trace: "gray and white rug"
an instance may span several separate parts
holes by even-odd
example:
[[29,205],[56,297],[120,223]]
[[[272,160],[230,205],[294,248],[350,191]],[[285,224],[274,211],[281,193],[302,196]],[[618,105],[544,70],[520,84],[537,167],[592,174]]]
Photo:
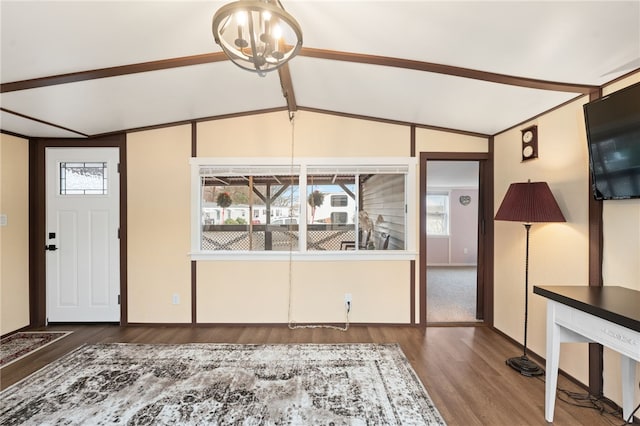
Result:
[[355,344],[325,345],[317,344],[274,345],[193,344],[177,345],[100,344],[84,346],[1,392],[0,424],[128,425],[167,424],[194,425],[310,425],[317,424],[330,425],[446,425],[399,346],[395,344]]

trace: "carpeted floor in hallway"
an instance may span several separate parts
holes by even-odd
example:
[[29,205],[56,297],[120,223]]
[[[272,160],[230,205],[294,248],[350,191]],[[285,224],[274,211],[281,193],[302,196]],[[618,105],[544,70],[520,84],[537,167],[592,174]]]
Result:
[[427,266],[427,322],[476,322],[476,266]]

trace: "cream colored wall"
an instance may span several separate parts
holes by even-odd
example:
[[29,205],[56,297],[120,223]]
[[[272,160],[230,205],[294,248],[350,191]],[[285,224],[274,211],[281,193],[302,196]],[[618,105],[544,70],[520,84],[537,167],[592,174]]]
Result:
[[405,261],[390,261],[326,262],[320,261],[292,262],[291,269],[288,261],[270,262],[253,261],[248,268],[246,262],[235,261],[199,261],[197,270],[198,280],[197,317],[199,323],[344,323],[344,299],[346,292],[352,295],[352,311],[349,318],[351,322],[368,323],[409,323],[410,277],[409,263]]
[[[510,184],[516,182],[547,181],[566,219],[566,223],[533,224],[530,234],[528,348],[544,357],[546,353],[546,299],[532,293],[533,285],[588,285],[588,201],[590,196],[588,182],[588,156],[582,106],[589,98],[585,96],[561,108],[495,137],[494,166],[494,179],[495,189],[494,208],[497,210]],[[522,343],[523,339],[525,264],[525,231],[523,223],[496,221],[494,240],[494,324],[496,328]],[[588,383],[588,345],[578,344],[563,344],[561,352],[561,368],[584,383]],[[534,124],[538,126],[539,158],[521,162],[521,129]]]
[[[190,183],[191,127],[187,125],[156,130],[127,134],[127,249],[128,321],[132,323],[191,323],[191,262],[189,257],[190,245]],[[172,304],[174,295],[179,295],[179,304]]]
[[470,136],[461,134],[429,129],[416,128],[416,152],[465,152],[484,153],[488,152],[488,139],[482,137]]
[[410,127],[384,123],[301,111],[295,120],[296,138],[300,143],[296,144],[295,155],[305,157],[406,157],[411,156],[410,147]]
[[290,126],[287,113],[283,112],[246,116],[230,119],[216,120],[197,123],[197,157],[241,157],[245,156],[262,157],[290,157]]
[[0,335],[6,334],[29,325],[29,200],[29,146],[27,140],[0,133],[0,214],[6,215],[8,225],[0,227]]
[[198,157],[291,157],[292,153],[296,157],[341,157],[410,156],[410,127],[364,120],[354,119],[305,111],[297,111],[293,122],[289,121],[288,112],[277,112],[266,114],[203,122],[198,124]]
[[[242,261],[197,261],[197,321],[207,323],[288,323],[290,282],[292,291],[291,320],[299,322],[344,322],[344,293],[353,294],[352,322],[409,323],[410,278],[409,261],[362,262],[298,261],[292,263],[292,274],[290,279],[288,261]],[[281,112],[198,123],[198,157],[291,157],[293,136],[293,155],[297,157],[337,157],[410,156],[410,127],[303,111],[298,111],[292,124],[286,112]]]
[[[603,279],[604,285],[615,285],[640,290],[640,226],[640,199],[632,200],[612,200],[603,202]],[[620,355],[605,348],[604,355],[604,393],[619,404],[621,402]],[[609,94],[624,87],[640,82],[640,71],[630,77],[604,88],[603,95]],[[636,366],[636,383],[640,383],[640,367]],[[635,405],[640,404],[640,396],[636,386],[636,398]]]

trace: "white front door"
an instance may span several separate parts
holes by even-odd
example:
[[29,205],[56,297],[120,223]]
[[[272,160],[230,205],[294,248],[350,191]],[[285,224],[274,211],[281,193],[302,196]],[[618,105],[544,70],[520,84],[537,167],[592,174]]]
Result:
[[48,322],[120,322],[119,294],[120,286],[119,209],[119,175],[118,170],[119,148],[46,148],[46,293]]

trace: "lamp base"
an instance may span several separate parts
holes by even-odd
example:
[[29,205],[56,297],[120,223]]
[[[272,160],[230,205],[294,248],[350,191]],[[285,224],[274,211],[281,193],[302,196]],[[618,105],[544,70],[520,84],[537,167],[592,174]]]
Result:
[[506,364],[513,368],[514,370],[518,371],[521,375],[529,377],[542,375],[546,372],[542,369],[532,361],[528,359],[526,355],[522,355],[524,356],[510,358],[506,360]]

